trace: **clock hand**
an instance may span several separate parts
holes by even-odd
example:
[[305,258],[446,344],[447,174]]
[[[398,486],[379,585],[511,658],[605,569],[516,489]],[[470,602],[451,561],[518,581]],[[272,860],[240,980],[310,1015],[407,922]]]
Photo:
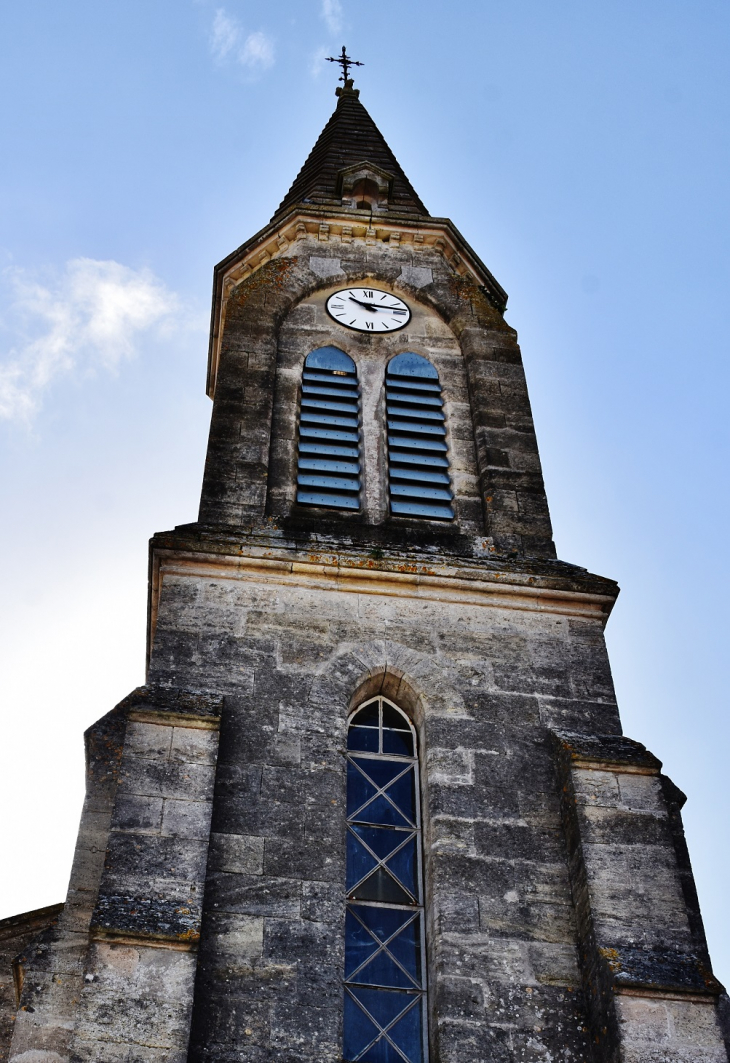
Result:
[[373,304],[367,303],[357,299],[352,296],[347,297],[352,301],[356,302],[358,305],[362,306],[371,311],[372,311],[378,308]]
[[350,295],[348,298],[371,311],[384,310],[389,310],[398,309],[398,307],[383,306],[382,304],[377,304],[367,303],[357,299]]

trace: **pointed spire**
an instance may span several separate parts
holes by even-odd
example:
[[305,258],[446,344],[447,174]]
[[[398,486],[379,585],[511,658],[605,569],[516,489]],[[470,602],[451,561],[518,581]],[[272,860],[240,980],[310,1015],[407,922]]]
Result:
[[335,90],[339,98],[336,109],[322,132],[313,149],[276,212],[274,218],[296,203],[305,203],[322,207],[342,207],[343,172],[369,163],[376,171],[389,176],[388,213],[430,216],[368,112],[359,100],[359,90],[354,89],[352,80],[348,78],[343,87]]

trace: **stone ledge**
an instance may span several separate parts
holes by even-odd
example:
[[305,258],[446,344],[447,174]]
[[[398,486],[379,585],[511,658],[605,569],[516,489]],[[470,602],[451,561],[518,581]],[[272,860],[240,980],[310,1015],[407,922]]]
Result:
[[430,526],[419,530],[418,543],[413,538],[413,528],[348,524],[347,528],[319,523],[316,530],[307,523],[284,527],[268,518],[263,525],[251,524],[236,528],[205,525],[196,523],[157,533],[151,540],[152,555],[158,552],[271,558],[286,562],[297,560],[377,571],[420,572],[428,574],[457,569],[464,578],[597,594],[615,602],[620,590],[614,580],[595,575],[576,565],[550,558],[507,556],[493,552],[493,541],[487,536],[470,537],[442,532]]
[[4,918],[0,922],[0,941],[27,933],[40,932],[56,922],[64,907],[63,902],[53,905]]
[[723,988],[695,953],[658,946],[622,945],[615,948],[601,946],[598,951],[609,972],[615,993],[641,991],[657,995],[674,994],[685,995],[718,996]]
[[173,724],[177,722],[206,727],[218,728],[223,706],[223,697],[209,692],[194,691],[176,687],[143,686],[136,689],[122,703],[131,719],[144,722],[153,722]]
[[620,735],[596,734],[589,735],[581,733],[558,730],[552,730],[553,738],[558,748],[558,752],[571,768],[591,768],[595,770],[649,774],[659,774],[662,764],[643,744]]
[[196,946],[199,939],[202,913],[199,906],[187,900],[159,899],[129,895],[113,894],[99,897],[91,922],[92,937],[116,940],[133,938],[147,944],[165,944],[184,945],[191,948]]

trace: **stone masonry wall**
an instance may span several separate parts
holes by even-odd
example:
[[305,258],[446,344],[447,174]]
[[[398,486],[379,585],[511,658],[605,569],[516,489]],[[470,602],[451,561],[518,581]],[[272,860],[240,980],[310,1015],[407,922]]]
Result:
[[225,695],[191,1045],[191,1061],[339,1060],[341,1031],[344,894],[344,732],[349,708],[380,689],[412,714],[419,730],[424,771],[424,812],[434,1058],[443,1063],[472,1060],[585,1059],[587,1036],[575,926],[550,727],[619,732],[619,727],[600,620],[362,594],[233,579],[165,576],[151,667],[154,683],[205,680]]
[[[286,497],[285,472],[291,427],[281,435],[271,434],[279,357],[282,368],[291,368],[290,331],[284,330],[280,354],[279,330],[292,309],[318,292],[368,279],[407,298],[416,311],[412,325],[392,337],[361,337],[331,324],[326,341],[370,351],[370,359],[384,364],[386,351],[417,349],[424,343],[424,315],[441,318],[441,329],[434,325],[428,346],[446,351],[458,343],[464,366],[444,382],[458,386],[451,403],[463,406],[467,397],[471,409],[465,421],[460,413],[453,422],[463,455],[459,457],[460,515],[464,529],[488,536],[496,552],[555,557],[549,517],[526,385],[515,333],[471,278],[456,275],[436,250],[413,252],[383,243],[321,243],[306,235],[275,260],[269,261],[232,290],[228,299],[199,518],[204,525],[242,528],[261,520],[266,510],[269,475],[274,477],[275,491],[269,512],[280,514]],[[293,379],[279,376],[278,385],[285,402],[294,402]],[[375,505],[368,520],[382,519]],[[475,460],[476,484],[470,481]]]
[[598,733],[586,735],[555,731],[561,771],[563,809],[585,987],[594,1034],[603,1059],[628,1063],[662,1063],[667,1059],[691,1058],[694,1063],[724,1063],[725,1055],[714,1007],[721,988],[712,975],[701,922],[688,903],[683,883],[685,869],[678,863],[667,791],[679,793],[660,772],[661,763],[637,742]]
[[7,1063],[18,1004],[18,996],[23,982],[25,952],[42,948],[46,940],[52,936],[63,906],[59,904],[0,920],[0,1063]]

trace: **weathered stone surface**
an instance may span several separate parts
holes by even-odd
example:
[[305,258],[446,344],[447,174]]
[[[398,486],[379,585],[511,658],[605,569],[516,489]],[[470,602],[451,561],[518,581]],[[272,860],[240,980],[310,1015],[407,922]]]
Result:
[[191,901],[190,897],[157,899],[146,896],[137,896],[105,894],[97,903],[92,923],[91,931],[143,938],[168,938],[173,941],[196,940],[199,936],[201,914],[200,907]]
[[662,767],[661,762],[642,745],[621,735],[595,733],[591,734],[575,733],[557,730],[554,734],[559,743],[561,753],[568,756],[572,762],[578,763],[586,761],[604,764],[608,767],[613,766],[622,766],[627,769],[640,768],[657,771]]
[[[701,925],[689,902],[682,872],[677,820],[679,793],[660,773],[661,763],[640,744],[615,735],[554,733],[562,780],[562,807],[568,847],[572,891],[575,903],[584,983],[594,1037],[606,1059],[724,1059],[714,1001],[722,989],[712,975]],[[682,1014],[689,1028],[696,1021],[697,1053],[687,1056],[682,1034],[672,1033],[673,1013]],[[656,1023],[668,1024],[661,1035],[650,1032]],[[685,1003],[657,1002],[663,996]]]
[[[24,979],[25,970],[31,965],[33,970],[40,970],[45,966],[45,962],[63,906],[59,904],[5,919],[0,921],[0,1063],[5,1063],[8,1059],[19,995]],[[25,1007],[33,1006],[26,1003]]]
[[[348,195],[352,166],[366,166],[358,147],[338,145],[339,117],[294,187],[311,190],[315,203],[288,201],[274,223],[216,268],[209,388],[214,402],[199,521],[156,536],[151,543],[148,681],[89,731],[87,796],[69,893],[57,923],[24,950],[24,984],[9,1058],[27,1063],[341,1063],[343,1008],[347,728],[350,711],[377,694],[395,702],[415,724],[420,759],[431,1063],[720,1063],[727,1060],[717,1019],[729,1010],[711,971],[680,815],[683,796],[660,772],[661,762],[622,732],[602,630],[618,593],[616,584],[556,559],[527,388],[515,332],[502,317],[506,294],[447,220],[428,218],[399,169],[389,175],[376,160],[370,217]],[[361,389],[363,505],[357,513],[309,509],[296,503],[296,461],[302,364],[312,348],[335,343],[355,360]],[[390,516],[383,380],[388,359],[408,349],[423,353],[438,371],[444,402],[456,520],[443,523]],[[330,291],[366,280],[406,297],[413,312],[406,329],[387,335],[358,334],[336,326],[324,308]],[[360,115],[352,90],[346,86],[338,115]]]

